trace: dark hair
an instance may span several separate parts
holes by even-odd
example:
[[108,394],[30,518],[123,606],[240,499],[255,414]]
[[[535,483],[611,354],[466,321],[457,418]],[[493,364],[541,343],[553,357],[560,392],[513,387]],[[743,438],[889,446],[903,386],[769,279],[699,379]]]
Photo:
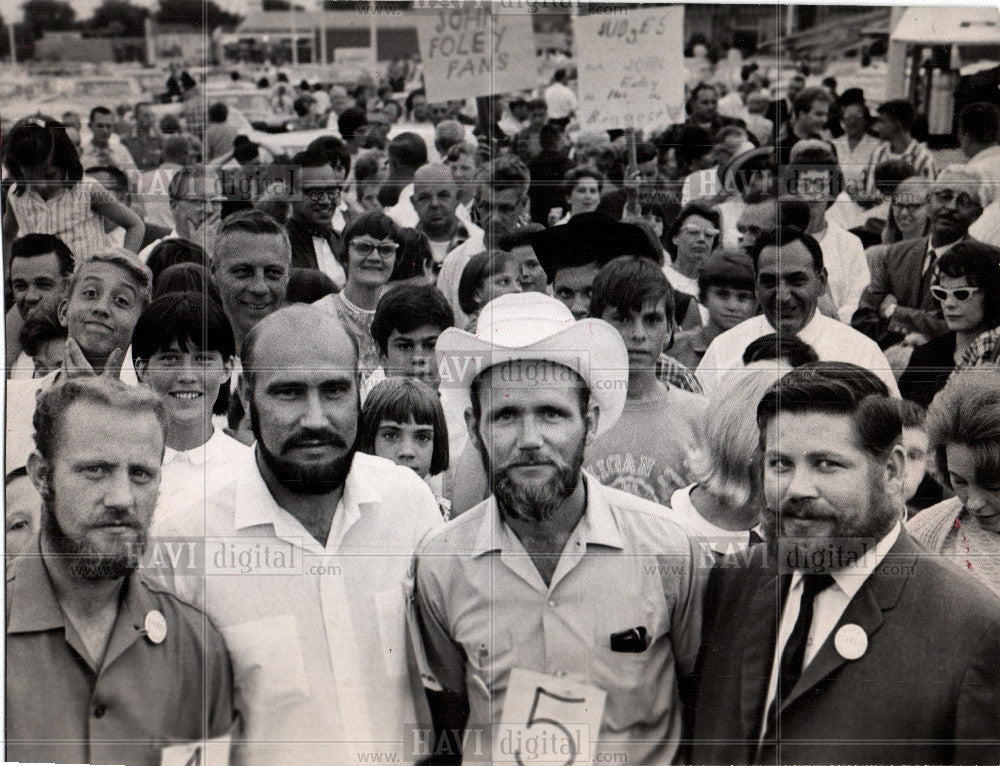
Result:
[[70,249],[59,237],[49,234],[32,233],[16,238],[11,244],[11,263],[18,258],[31,258],[54,253],[57,259],[59,274],[64,277],[70,276],[74,269],[74,257]]
[[114,114],[111,109],[103,106],[95,106],[89,113],[88,123],[92,123],[96,116],[103,115],[114,117]]
[[545,226],[531,222],[523,226],[504,232],[497,240],[497,247],[502,250],[510,252],[515,248],[528,246],[534,248],[533,241],[533,235],[540,231],[545,231]]
[[191,262],[182,262],[166,267],[160,274],[155,284],[153,295],[154,299],[167,294],[183,292],[198,295],[204,295],[217,302],[221,305],[221,298],[207,268],[202,264]]
[[993,103],[978,102],[967,105],[959,114],[958,131],[967,135],[980,145],[993,145],[1000,142],[1000,111]]
[[794,368],[819,361],[817,353],[810,345],[794,334],[788,333],[779,334],[771,333],[753,340],[745,349],[742,358],[743,364],[748,365],[754,362],[776,360],[785,360]]
[[214,123],[225,123],[228,117],[228,108],[225,103],[217,102],[208,107],[207,115],[209,120]]
[[553,150],[558,146],[563,133],[562,127],[556,123],[548,122],[539,130],[539,144],[542,150]]
[[816,273],[821,272],[824,267],[822,251],[817,241],[812,236],[797,228],[783,225],[780,229],[763,233],[756,241],[750,253],[756,275],[760,254],[765,247],[784,247],[795,242],[801,242],[811,255],[813,267]]
[[742,279],[736,276],[727,276],[712,274],[705,274],[699,273],[697,280],[698,288],[699,292],[698,299],[700,303],[704,304],[706,295],[708,290],[713,287],[726,288],[734,290],[744,290],[755,294],[756,290],[756,285],[754,279]]
[[793,115],[797,115],[809,112],[812,110],[814,102],[819,101],[823,101],[828,104],[833,103],[833,98],[824,88],[818,87],[811,87],[803,89],[794,99],[792,105]]
[[[721,229],[721,218],[718,211],[700,202],[691,202],[681,210],[665,235],[664,239],[669,243],[669,248],[674,251],[673,239],[677,236],[687,219],[693,216],[699,216],[709,221],[717,230]],[[671,253],[676,256],[676,251]]]
[[7,472],[5,476],[5,487],[9,485],[18,478],[28,478],[27,467],[22,465]]
[[322,152],[306,149],[295,154],[291,159],[291,164],[301,167],[310,168],[316,168],[325,167],[330,164],[327,157]]
[[903,429],[909,428],[924,429],[927,412],[926,408],[922,405],[909,399],[894,400],[899,410]]
[[403,377],[396,377],[383,380],[368,393],[360,414],[356,446],[359,452],[375,455],[376,433],[384,420],[406,423],[411,421],[419,425],[432,425],[434,432],[434,440],[429,474],[435,475],[447,470],[449,463],[448,438],[447,426],[438,393],[421,381]]
[[804,232],[807,228],[811,217],[809,203],[799,198],[787,195],[778,198],[778,219],[781,227],[791,227],[796,228]]
[[708,130],[696,125],[685,125],[677,133],[675,152],[678,163],[684,168],[688,167],[691,162],[708,154],[714,147],[713,136]]
[[292,104],[293,110],[297,117],[305,117],[309,112],[313,102],[312,98],[303,96],[295,99]]
[[429,240],[425,234],[413,228],[405,227],[401,229],[401,240],[394,267],[388,283],[425,276],[433,261],[433,253]]
[[25,190],[22,167],[33,167],[49,161],[56,167],[62,169],[65,175],[65,182],[78,182],[82,179],[83,171],[79,156],[62,123],[50,118],[26,118],[15,123],[4,143],[3,160],[17,184],[14,193],[20,196]]
[[158,126],[162,134],[177,134],[181,133],[181,125],[177,115],[165,114],[159,121]]
[[589,166],[577,166],[568,171],[563,178],[563,185],[565,197],[568,199],[579,181],[584,178],[590,178],[596,181],[599,189],[606,179],[604,175],[599,171]]
[[928,409],[925,425],[928,433],[929,447],[934,456],[936,467],[945,481],[949,480],[946,449],[949,444],[967,445],[975,456],[976,481],[992,485],[1000,473],[1000,389],[996,384],[1000,369],[992,366],[970,368],[956,373],[935,397]]
[[343,139],[348,140],[353,139],[359,129],[367,124],[367,117],[365,112],[359,108],[355,107],[349,107],[340,114],[337,121],[338,130]]
[[117,379],[102,375],[67,380],[39,394],[32,420],[36,450],[47,460],[53,460],[66,411],[76,402],[83,401],[133,414],[150,413],[155,416],[165,437],[168,421],[164,404],[156,393],[144,386],[130,386]]
[[94,166],[86,169],[85,172],[93,177],[97,173],[104,173],[112,177],[116,186],[120,188],[126,193],[129,191],[130,186],[128,176],[119,167],[107,165],[108,166]]
[[659,154],[656,145],[650,142],[639,142],[636,146],[636,160],[637,164],[643,164],[653,160],[658,160]]
[[690,94],[688,103],[691,104],[697,99],[699,93],[703,90],[712,90],[718,98],[719,93],[718,88],[712,83],[701,81],[695,85]]
[[[375,212],[369,212],[359,216],[346,225],[342,233],[341,238],[339,259],[346,269],[349,263],[348,252],[351,241],[357,237],[367,235],[379,240],[390,239],[401,245],[403,241],[402,229],[393,220],[383,213]],[[399,254],[397,250],[397,259]]]
[[423,96],[426,100],[426,93],[424,89],[419,88],[410,92],[405,101],[405,108],[407,116],[409,117],[413,110],[413,103],[418,96]]
[[940,257],[937,263],[937,276],[934,282],[939,282],[942,275],[954,278],[965,277],[970,286],[981,288],[983,295],[983,329],[992,329],[1000,325],[1000,249],[972,239],[964,239],[956,244]]
[[400,165],[411,168],[417,168],[427,163],[428,159],[427,145],[422,137],[412,132],[405,132],[397,135],[388,144],[387,152],[389,159]]
[[884,195],[891,196],[902,181],[914,176],[915,170],[912,164],[903,159],[889,159],[879,163],[874,170],[874,181],[876,189]]
[[897,99],[884,102],[877,108],[877,113],[881,116],[885,116],[900,123],[905,130],[909,131],[912,127],[915,117],[915,110],[913,105],[909,100],[903,99]]
[[640,311],[645,303],[664,300],[668,326],[672,325],[675,308],[674,292],[659,266],[648,258],[631,255],[617,256],[605,265],[597,274],[592,285],[589,312],[589,316],[601,319],[607,308],[612,307],[623,313]]
[[209,261],[207,253],[202,246],[192,241],[180,238],[166,238],[155,244],[147,259],[147,264],[153,276],[154,290],[157,286],[160,276],[166,269],[177,264],[188,263],[198,264],[207,269],[209,268]]
[[380,299],[371,326],[370,331],[382,355],[387,355],[389,338],[393,331],[403,333],[410,332],[427,325],[439,327],[442,331],[454,325],[454,315],[450,305],[439,289],[429,285],[399,285],[387,291]]
[[902,423],[897,406],[889,396],[888,388],[873,372],[856,365],[840,362],[814,362],[795,369],[785,375],[765,393],[757,408],[757,420],[763,442],[768,424],[781,413],[803,414],[816,413],[848,416],[853,423],[862,449],[878,459],[884,459],[901,437]]
[[133,360],[149,360],[156,352],[167,351],[174,340],[182,350],[218,351],[225,361],[236,355],[236,343],[230,323],[220,304],[205,295],[191,292],[174,292],[160,295],[143,311],[133,330],[131,350]]
[[286,293],[286,304],[301,303],[312,304],[324,297],[337,292],[337,287],[330,277],[318,269],[303,267],[291,267],[289,281]]
[[476,174],[477,190],[485,185],[497,193],[511,189],[526,190],[530,184],[531,179],[529,170],[522,160],[515,155],[503,155],[480,167]]
[[55,315],[50,312],[33,312],[28,315],[19,333],[18,339],[22,348],[31,357],[35,357],[39,352],[43,343],[56,339],[64,339],[68,337],[68,329],[60,323]]
[[461,275],[458,288],[458,298],[459,306],[463,313],[471,316],[481,309],[482,305],[476,300],[476,293],[484,286],[488,279],[500,272],[512,258],[511,254],[502,250],[494,249],[481,252],[473,255],[463,269]]
[[350,172],[352,158],[345,143],[341,140],[334,136],[326,135],[313,140],[306,148],[306,152],[317,152],[323,155],[331,167],[335,169],[342,169],[345,175]]

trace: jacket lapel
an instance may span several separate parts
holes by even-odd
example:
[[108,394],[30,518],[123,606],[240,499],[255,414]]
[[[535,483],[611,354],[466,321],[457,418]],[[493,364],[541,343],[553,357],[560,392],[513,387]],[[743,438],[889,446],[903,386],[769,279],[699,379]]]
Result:
[[898,601],[908,577],[884,574],[887,567],[891,570],[912,572],[917,556],[916,544],[903,528],[896,542],[882,561],[857,593],[814,658],[804,670],[800,679],[787,698],[782,701],[781,709],[782,713],[812,688],[839,669],[847,661],[835,648],[835,637],[841,626],[853,624],[860,626],[865,632],[870,645],[873,635],[883,623],[883,612],[893,608]]
[[777,638],[777,632],[782,596],[781,580],[773,568],[763,576],[750,603],[745,617],[747,624],[740,671],[740,702],[741,730],[755,741],[759,735]]

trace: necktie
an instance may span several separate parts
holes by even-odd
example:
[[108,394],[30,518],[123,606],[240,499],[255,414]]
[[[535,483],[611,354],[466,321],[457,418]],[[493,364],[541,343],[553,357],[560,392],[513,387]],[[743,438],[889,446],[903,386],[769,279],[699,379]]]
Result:
[[807,575],[803,575],[803,589],[798,616],[781,658],[780,673],[780,699],[775,704],[780,707],[781,701],[787,698],[802,674],[806,644],[813,616],[815,596],[835,582],[830,574]]

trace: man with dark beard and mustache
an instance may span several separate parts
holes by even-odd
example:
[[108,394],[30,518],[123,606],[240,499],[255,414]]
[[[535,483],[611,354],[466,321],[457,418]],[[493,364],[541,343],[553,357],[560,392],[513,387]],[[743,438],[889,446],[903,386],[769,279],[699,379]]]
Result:
[[232,671],[223,638],[201,611],[147,581],[137,569],[147,546],[147,531],[156,500],[167,418],[156,394],[102,377],[67,381],[41,394],[34,416],[36,450],[29,458],[28,471],[43,500],[38,541],[9,568],[6,596],[6,758],[11,761],[94,763],[156,764],[181,754],[181,763],[208,738],[225,738],[233,722]]
[[756,411],[763,445],[767,542],[739,559],[728,557],[713,571],[705,601],[704,640],[698,666],[690,763],[786,764],[790,763],[997,763],[1000,749],[1000,599],[925,552],[900,525],[903,518],[901,418],[884,385],[869,371],[847,364],[818,361],[790,372],[764,395]]
[[407,664],[404,586],[411,557],[422,535],[444,521],[429,487],[410,469],[354,450],[358,423],[357,348],[336,316],[308,305],[282,308],[257,323],[243,342],[241,391],[256,440],[255,449],[233,464],[231,481],[200,506],[164,523],[163,536],[206,539],[206,576],[191,576],[175,565],[171,580],[174,587],[200,605],[221,630],[231,650],[244,735],[232,757],[236,764],[355,764],[391,750],[405,763],[402,724],[427,721],[414,696],[417,672]]
[[435,724],[434,736],[425,736],[422,753],[506,763],[523,754],[570,754],[585,762],[625,758],[630,763],[670,763],[676,755],[682,726],[677,674],[691,671],[698,644],[702,588],[708,569],[700,566],[688,536],[668,519],[668,509],[603,485],[581,469],[584,449],[592,437],[610,428],[624,409],[629,358],[619,332],[599,318],[574,321],[571,311],[558,300],[537,292],[501,296],[483,307],[475,335],[452,328],[443,332],[437,344],[443,386],[452,385],[467,398],[469,435],[485,459],[492,496],[426,538],[417,555],[413,623],[415,649]]

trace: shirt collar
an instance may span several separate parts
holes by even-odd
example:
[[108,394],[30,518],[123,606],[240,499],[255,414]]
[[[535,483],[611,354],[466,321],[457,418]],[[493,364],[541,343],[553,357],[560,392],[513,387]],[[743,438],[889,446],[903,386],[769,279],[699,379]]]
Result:
[[[864,554],[854,561],[841,569],[830,573],[839,588],[849,599],[853,599],[862,586],[875,570],[898,539],[901,529],[900,521],[897,521],[893,527],[873,548],[866,550]],[[797,570],[792,574],[791,587],[795,588],[803,575]]]
[[[590,544],[619,549],[624,549],[624,540],[607,497],[601,491],[602,485],[593,477],[583,471],[582,475],[586,490],[586,503],[584,512],[573,534],[585,546]],[[487,502],[488,506],[481,523],[478,535],[471,552],[474,558],[496,551],[507,552],[512,550],[515,534],[503,520],[495,496],[491,495]]]
[[210,459],[218,454],[226,437],[221,431],[213,428],[213,433],[205,443],[192,449],[181,451],[166,447],[162,464],[165,466],[177,459],[196,465],[205,465]]

